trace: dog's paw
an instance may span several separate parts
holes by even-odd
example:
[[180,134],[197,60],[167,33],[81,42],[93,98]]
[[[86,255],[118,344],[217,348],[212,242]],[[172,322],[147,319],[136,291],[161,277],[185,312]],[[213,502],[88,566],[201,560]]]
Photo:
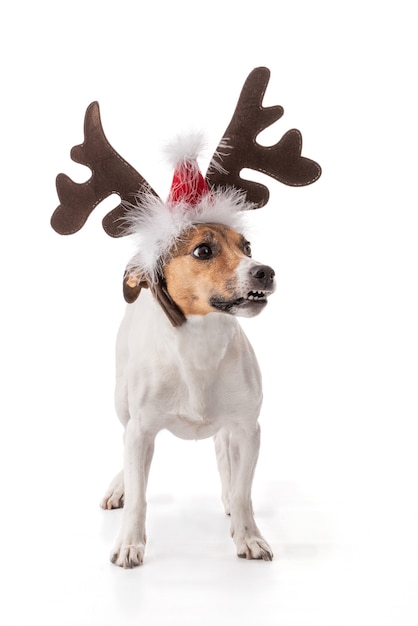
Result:
[[261,537],[254,536],[252,537],[247,537],[236,540],[237,552],[238,557],[248,559],[254,559],[268,561],[272,561],[273,557],[273,553],[267,542]]
[[123,472],[116,475],[102,499],[100,505],[103,509],[108,510],[122,508],[124,503],[124,487]]
[[111,554],[110,559],[113,564],[126,569],[130,569],[142,565],[143,563],[145,549],[145,545],[140,543],[135,545],[131,544],[124,544],[115,547]]
[[114,492],[112,493],[106,493],[102,499],[100,503],[101,508],[108,510],[114,509],[123,508],[124,496],[123,492],[121,493]]

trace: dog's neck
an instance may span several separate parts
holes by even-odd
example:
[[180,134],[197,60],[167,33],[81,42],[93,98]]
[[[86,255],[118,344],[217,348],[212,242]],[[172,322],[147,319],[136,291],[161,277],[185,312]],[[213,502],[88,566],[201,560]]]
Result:
[[141,343],[157,343],[159,352],[166,353],[168,359],[174,358],[186,362],[197,370],[207,371],[209,367],[216,367],[222,359],[231,341],[241,331],[238,321],[234,316],[224,313],[210,313],[206,315],[188,315],[185,323],[177,327],[173,326],[155,298],[148,290],[144,290],[135,303],[128,305],[128,309],[134,313],[134,308],[140,308],[139,313],[132,316],[136,323],[140,321],[142,329],[140,334],[142,338]]
[[237,320],[232,316],[222,313],[208,313],[210,314],[199,316],[197,315],[187,316],[187,323],[176,329],[176,339],[180,353],[185,355],[188,363],[197,370],[207,371],[211,367],[217,367],[219,363],[223,358],[228,347],[233,339],[239,331],[239,325]]

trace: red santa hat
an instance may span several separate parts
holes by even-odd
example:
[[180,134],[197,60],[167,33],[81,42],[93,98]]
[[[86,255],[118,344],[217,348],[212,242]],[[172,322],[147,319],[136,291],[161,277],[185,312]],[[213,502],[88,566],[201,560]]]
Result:
[[170,203],[185,202],[191,206],[198,204],[202,197],[210,193],[210,189],[201,173],[196,158],[178,163],[174,172],[171,188],[168,200]]

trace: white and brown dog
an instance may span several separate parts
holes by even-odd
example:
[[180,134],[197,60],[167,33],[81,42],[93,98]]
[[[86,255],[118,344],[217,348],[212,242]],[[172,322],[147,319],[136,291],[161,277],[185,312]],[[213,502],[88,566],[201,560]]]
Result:
[[[195,440],[215,436],[215,445],[222,486],[222,496],[226,513],[231,515],[231,531],[240,557],[272,559],[272,551],[255,524],[251,503],[251,485],[259,449],[259,430],[258,419],[262,398],[261,378],[255,355],[235,315],[256,316],[267,304],[267,298],[274,290],[274,270],[252,260],[249,244],[243,236],[230,228],[217,224],[199,224],[189,229],[164,269],[168,292],[187,318],[187,322],[174,328],[149,291],[128,306],[117,340],[117,370],[116,405],[118,416],[125,428],[125,469],[113,481],[102,502],[103,508],[119,507],[124,502],[122,529],[111,558],[113,562],[124,567],[142,564],[145,546],[146,486],[156,435],[163,428],[182,438]],[[130,272],[125,280],[135,286],[138,278]]]
[[[184,439],[214,438],[225,512],[231,516],[231,530],[238,556],[250,559],[272,560],[272,550],[261,534],[254,520],[251,499],[251,488],[260,446],[259,416],[262,400],[261,375],[254,352],[238,321],[237,316],[252,317],[261,312],[275,288],[274,269],[252,260],[250,244],[244,235],[243,215],[249,210],[267,203],[268,191],[263,185],[241,180],[239,173],[243,166],[258,169],[289,185],[308,185],[320,176],[320,168],[316,163],[301,156],[301,140],[299,131],[289,131],[273,148],[264,148],[254,141],[258,133],[282,115],[281,106],[264,108],[261,103],[269,78],[267,68],[257,68],[247,78],[235,114],[215,155],[204,180],[197,165],[197,145],[189,141],[180,146],[173,157],[175,172],[169,198],[163,203],[140,175],[115,152],[103,135],[97,102],[90,105],[85,117],[85,143],[72,149],[72,158],[92,168],[93,178],[80,186],[61,174],[57,179],[57,190],[62,203],[53,214],[52,225],[59,233],[68,234],[81,228],[93,208],[110,193],[117,191],[123,202],[103,221],[106,232],[114,236],[133,234],[137,240],[138,251],[128,266],[124,278],[124,295],[129,304],[117,338],[116,407],[118,416],[124,427],[124,468],[113,480],[101,503],[106,510],[123,506],[122,528],[111,556],[112,563],[128,568],[143,564],[145,547],[146,488],[157,433],[165,429]],[[136,191],[136,202],[132,206],[132,191]]]

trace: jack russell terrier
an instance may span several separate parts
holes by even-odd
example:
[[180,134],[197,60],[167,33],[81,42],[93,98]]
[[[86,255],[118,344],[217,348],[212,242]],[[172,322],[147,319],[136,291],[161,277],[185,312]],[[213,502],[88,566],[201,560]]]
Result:
[[203,179],[197,163],[200,138],[195,136],[181,141],[170,148],[175,174],[168,199],[163,202],[139,173],[114,150],[104,135],[97,103],[92,103],[85,114],[85,142],[71,151],[73,160],[89,166],[93,173],[89,182],[77,184],[61,173],[57,178],[57,190],[61,203],[52,216],[51,224],[58,233],[71,234],[80,229],[95,206],[112,193],[120,194],[121,204],[104,218],[103,227],[113,237],[132,235],[136,240],[138,252],[129,263],[124,275],[123,290],[128,306],[118,334],[116,353],[116,412],[124,428],[124,468],[113,480],[101,503],[104,509],[123,508],[122,526],[110,560],[125,569],[143,564],[145,545],[146,489],[156,436],[163,428],[184,439],[214,438],[225,512],[231,517],[231,532],[239,557],[270,561],[274,554],[257,527],[252,510],[251,488],[260,446],[259,416],[262,402],[261,374],[254,352],[237,319],[258,315],[275,289],[274,269],[252,260],[250,244],[245,236],[245,211],[266,205],[269,191],[263,184],[242,180],[239,172],[244,168],[258,170],[288,185],[299,186],[312,183],[319,178],[321,171],[317,163],[301,156],[301,136],[298,130],[289,130],[275,146],[264,147],[255,142],[259,132],[281,117],[284,111],[281,106],[263,107],[262,102],[269,79],[269,70],[257,67],[247,78],[233,117]]

